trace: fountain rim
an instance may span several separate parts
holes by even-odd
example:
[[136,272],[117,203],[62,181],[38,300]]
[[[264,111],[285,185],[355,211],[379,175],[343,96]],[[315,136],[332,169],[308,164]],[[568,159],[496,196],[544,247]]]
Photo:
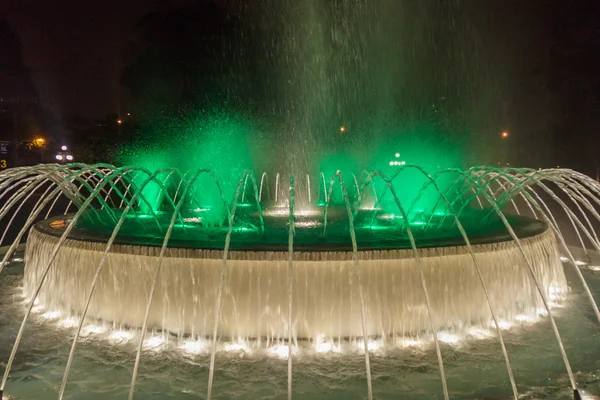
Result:
[[[513,238],[475,243],[471,241],[471,248],[465,244],[457,245],[445,245],[441,242],[439,246],[417,246],[420,257],[440,257],[474,253],[494,252],[512,248],[517,245]],[[316,262],[353,260],[354,256],[352,249],[347,246],[331,247],[324,250],[320,248],[311,249],[307,246],[298,247],[294,246],[293,261],[312,261]],[[289,252],[287,247],[278,249],[264,248],[230,249],[227,253],[227,260],[262,261],[289,261]],[[396,248],[361,248],[359,242],[357,253],[358,260],[393,260],[414,258],[413,248],[400,247]],[[167,246],[164,257],[223,260],[225,250],[210,248]],[[115,240],[110,249],[110,253],[138,256],[157,257],[161,251],[161,246],[143,243],[125,243]],[[61,247],[91,250],[105,252],[109,237],[99,237],[94,240],[69,235]],[[68,215],[46,219],[35,224],[31,229],[30,235],[35,234],[54,238],[57,244],[64,231],[52,227],[51,222],[68,220]],[[519,240],[524,244],[533,241],[542,240],[549,235],[554,236],[552,229],[544,222],[529,217],[521,217],[526,221],[537,224],[536,229],[525,235],[520,235]]]

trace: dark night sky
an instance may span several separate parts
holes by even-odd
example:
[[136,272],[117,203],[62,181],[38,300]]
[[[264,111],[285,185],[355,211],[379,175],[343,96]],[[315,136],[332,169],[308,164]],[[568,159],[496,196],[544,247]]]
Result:
[[0,12],[8,16],[8,20],[22,41],[25,62],[32,71],[34,81],[41,95],[43,104],[60,116],[72,113],[77,113],[88,116],[102,116],[112,111],[117,111],[121,101],[121,92],[118,82],[126,49],[135,23],[144,14],[152,10],[156,4],[155,0],[31,0],[13,1],[8,4],[3,4]]
[[[34,81],[42,97],[43,105],[61,116],[74,113],[98,117],[110,112],[127,111],[127,101],[121,98],[119,78],[134,25],[142,15],[155,9],[160,0],[6,0],[0,6],[0,13],[7,15],[10,23],[21,39],[26,64],[32,70]],[[563,9],[576,3],[579,15],[584,15],[588,5],[599,3],[598,0],[560,0],[524,0],[531,6],[551,7],[559,3]],[[527,29],[531,29],[530,38],[536,38],[540,47],[551,47],[553,38],[545,37],[545,33],[535,32],[541,21],[532,20]],[[522,37],[523,32],[514,33],[507,29],[508,41],[528,40]],[[461,6],[481,6],[480,0],[464,1]],[[508,1],[506,15],[510,15],[510,1]],[[518,20],[523,15],[514,15]]]

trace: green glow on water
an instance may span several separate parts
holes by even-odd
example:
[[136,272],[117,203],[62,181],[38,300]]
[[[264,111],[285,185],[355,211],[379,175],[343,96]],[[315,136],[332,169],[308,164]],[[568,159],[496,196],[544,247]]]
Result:
[[154,218],[154,216],[150,214],[140,214],[138,215],[130,215],[127,217],[132,218],[136,218],[136,217],[140,219],[150,219]]
[[[126,164],[144,167],[152,171],[168,167],[184,172],[190,170],[208,169],[213,171],[222,189],[224,198],[227,202],[231,201],[244,170],[253,169],[255,160],[258,156],[253,145],[260,141],[260,137],[249,120],[242,116],[232,113],[212,110],[177,115],[154,120],[152,125],[144,128],[142,134],[143,139],[122,151],[121,161]],[[211,176],[205,173],[197,177],[187,193],[195,198],[196,204],[192,204],[193,209],[210,209],[206,217],[207,223],[221,224],[226,213],[218,188]],[[143,190],[143,195],[152,200],[152,209],[156,210],[165,205],[165,201],[160,195],[160,186],[153,182]],[[253,186],[248,179],[245,196],[253,196]],[[178,184],[178,178],[172,178],[169,184],[171,189]],[[141,184],[144,176],[136,179],[136,184]],[[194,175],[188,175],[186,179],[190,181]],[[140,204],[142,211],[147,211],[144,206]],[[180,193],[185,189],[182,185]]]
[[[372,231],[385,231],[396,232],[401,231],[403,230],[402,225],[398,225],[396,224],[394,225],[370,225],[359,227],[356,228],[359,229],[368,229]],[[423,227],[427,225],[425,222],[421,221],[415,221],[417,222],[412,222],[411,221],[410,226],[419,227]]]
[[181,224],[183,223],[176,223],[172,225],[174,226],[172,227],[177,228],[181,228],[179,229],[188,228],[197,228],[197,225],[187,223]]
[[[140,209],[143,213],[149,213],[152,211],[157,212],[163,200],[163,191],[159,182],[163,182],[165,175],[158,176],[153,180],[147,183],[146,182],[149,177],[146,173],[141,172],[134,175],[133,183],[139,188],[145,185],[141,192],[141,196],[148,201],[144,201],[140,198],[138,202]],[[138,167],[144,168],[152,172],[168,167],[169,161],[165,153],[158,153],[150,151],[147,149],[139,149],[138,153],[134,154],[128,153],[124,154],[125,164],[134,165]]]
[[373,225],[369,226],[365,226],[364,228],[374,231],[396,231],[398,228],[394,226],[378,225]]
[[[342,171],[344,182],[349,195],[352,197],[356,190],[354,181],[351,174],[360,171],[358,163],[356,159],[352,153],[335,153],[324,156],[320,162],[319,171],[324,174],[327,187],[329,194],[331,177],[338,171]],[[342,192],[339,182],[336,178],[331,196],[330,203],[335,204],[340,204],[344,203]],[[319,185],[322,190],[322,183],[320,180]],[[320,197],[324,200],[323,196]]]
[[246,233],[255,232],[253,233],[257,232],[257,229],[245,227],[238,227],[233,229],[234,232],[248,232]]
[[[439,170],[449,168],[458,168],[462,166],[462,156],[460,142],[452,138],[453,131],[446,126],[429,121],[422,121],[417,120],[393,125],[387,122],[382,124],[378,129],[386,129],[386,135],[378,134],[373,136],[384,138],[376,141],[373,147],[368,149],[372,152],[368,170],[380,170],[390,177],[396,176],[393,183],[396,192],[402,205],[407,211],[412,202],[428,179],[423,173],[408,165],[417,165],[432,175]],[[422,194],[414,208],[414,212],[430,212],[440,198],[440,194],[432,184]],[[445,174],[435,181],[443,193],[457,176],[451,174]],[[382,208],[392,211],[398,209],[391,194],[387,193],[381,201]],[[382,193],[389,192],[381,179],[375,178],[374,182],[378,193]],[[406,166],[389,165],[391,161],[397,160],[406,162]],[[398,152],[400,157],[395,157]]]
[[378,216],[379,219],[388,220],[395,220],[402,219],[404,218],[400,215],[390,214],[382,214]]
[[[334,144],[315,154],[318,171],[324,174],[329,190],[331,176],[341,170],[349,197],[354,200],[356,196],[355,183],[352,174],[355,173],[360,187],[367,177],[363,172],[380,171],[393,181],[393,185],[400,201],[406,212],[428,178],[425,174],[410,165],[417,165],[432,175],[439,170],[450,168],[461,168],[463,164],[463,143],[461,138],[466,136],[454,125],[446,121],[421,115],[399,112],[387,113],[383,109],[381,114],[376,112],[371,116],[361,117],[359,112],[354,116],[353,127],[344,134],[335,138]],[[374,176],[372,185],[364,188],[362,204],[366,206],[376,204],[376,197],[382,198],[380,205],[383,209],[396,212],[397,206],[385,182],[380,177]],[[425,190],[414,208],[429,213],[441,197],[439,193],[432,184]],[[443,193],[457,176],[452,174],[445,174],[435,180],[440,189]],[[336,204],[344,204],[337,179],[333,189],[331,203]],[[321,178],[319,176],[319,204],[324,203]],[[322,138],[324,143],[331,139]],[[373,185],[377,194],[373,195]]]

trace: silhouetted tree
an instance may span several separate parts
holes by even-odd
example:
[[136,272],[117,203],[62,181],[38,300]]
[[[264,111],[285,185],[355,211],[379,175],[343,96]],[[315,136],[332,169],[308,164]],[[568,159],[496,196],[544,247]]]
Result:
[[16,102],[37,102],[39,96],[32,81],[29,69],[24,66],[22,52],[22,46],[20,41],[9,25],[6,19],[0,19],[0,101],[9,103]]
[[17,163],[17,155],[19,164],[28,164],[48,161],[48,155],[45,151],[45,146],[31,146],[32,140],[37,137],[41,136],[45,137],[45,143],[51,142],[47,128],[51,118],[50,114],[39,105],[39,96],[32,79],[30,71],[24,64],[22,50],[22,44],[6,19],[0,17],[0,140],[10,141],[12,149],[11,164]]
[[86,118],[80,115],[74,114],[69,115],[63,118],[62,125],[66,133],[63,138],[65,144],[68,144],[76,161],[90,163],[101,162],[112,163],[116,162],[115,156],[118,149],[123,145],[125,137],[131,132],[133,125],[129,119],[123,119],[119,125],[119,119],[116,114],[112,113],[101,119]]
[[560,100],[555,119],[559,140],[556,145],[555,158],[561,162],[578,169],[583,169],[595,175],[595,167],[600,165],[600,159],[598,155],[598,127],[600,123],[600,76],[597,72],[600,68],[600,34],[600,4],[596,2],[556,1],[554,5],[555,19],[551,38],[553,45],[549,67],[551,74],[550,87],[555,97]]
[[245,87],[250,80],[243,64],[244,53],[240,22],[227,10],[219,7],[210,1],[201,3],[174,7],[166,5],[160,10],[146,15],[136,24],[135,39],[130,47],[131,61],[122,74],[122,84],[130,91],[137,106],[136,115],[154,115],[157,110],[219,103],[233,103],[249,91]]

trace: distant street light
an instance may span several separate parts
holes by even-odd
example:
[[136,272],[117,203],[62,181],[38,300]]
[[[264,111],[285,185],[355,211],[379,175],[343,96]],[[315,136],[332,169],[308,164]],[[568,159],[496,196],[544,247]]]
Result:
[[505,139],[509,137],[509,132],[507,131],[503,131],[501,135],[502,138]]
[[345,132],[346,128],[343,126],[340,127],[340,132],[343,133]]
[[57,153],[55,156],[55,159],[62,162],[63,163],[66,161],[72,161],[74,158],[72,154],[66,152],[68,146],[64,145],[60,147],[62,151]]
[[45,146],[43,145],[47,142],[46,141],[44,138],[38,137],[40,138],[36,138],[34,141],[37,146],[40,147]]
[[122,124],[122,120],[120,119],[118,119],[117,122],[117,124]]

